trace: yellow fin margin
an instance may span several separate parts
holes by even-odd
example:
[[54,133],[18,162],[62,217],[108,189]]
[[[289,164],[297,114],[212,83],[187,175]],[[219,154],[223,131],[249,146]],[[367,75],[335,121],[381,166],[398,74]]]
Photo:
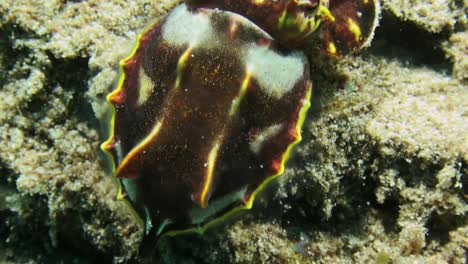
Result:
[[203,234],[207,230],[224,222],[228,219],[234,216],[243,211],[251,209],[256,196],[271,182],[281,176],[284,171],[285,163],[289,158],[292,150],[302,139],[301,133],[301,129],[307,115],[307,111],[310,107],[311,103],[310,102],[312,95],[312,86],[310,85],[305,98],[302,108],[300,109],[299,116],[296,126],[296,129],[298,133],[298,136],[295,141],[290,144],[287,149],[283,155],[280,167],[280,169],[277,174],[275,174],[269,177],[261,184],[257,188],[251,195],[248,200],[244,204],[233,209],[227,212],[223,215],[209,222],[204,225],[199,227],[195,227],[183,230],[177,230],[169,231],[161,236],[168,236],[172,237],[178,235],[190,234],[195,233]]

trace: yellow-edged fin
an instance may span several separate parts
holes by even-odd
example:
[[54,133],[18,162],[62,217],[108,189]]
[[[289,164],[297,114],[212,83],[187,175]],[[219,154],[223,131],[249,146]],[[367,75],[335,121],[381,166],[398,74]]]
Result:
[[207,198],[212,182],[213,174],[220,147],[220,142],[219,138],[215,143],[213,147],[210,151],[208,156],[207,167],[206,175],[202,191],[199,202],[202,208],[206,208],[207,206]]
[[[218,138],[213,147],[210,151],[208,156],[207,167],[207,171],[199,203],[202,208],[206,208],[208,203],[207,198],[212,182],[213,173],[220,145],[221,145],[222,138]],[[246,76],[243,81],[237,97],[232,101],[231,106],[229,112],[229,119],[232,119],[238,111],[240,104],[246,93],[250,84],[251,76],[250,70],[248,70]],[[223,128],[223,136],[225,128]]]
[[[107,140],[101,144],[100,148],[106,155],[111,157],[112,161],[112,172],[115,177],[116,174],[116,163],[108,149],[109,149],[109,145],[113,143],[114,137],[114,130],[116,114],[115,106],[111,103],[112,96],[114,96],[122,91],[124,82],[126,78],[126,75],[124,69],[125,63],[132,59],[134,57],[140,46],[142,36],[154,27],[160,20],[156,20],[155,22],[151,24],[140,33],[137,37],[136,43],[131,52],[128,56],[119,62],[119,72],[120,76],[117,84],[117,88],[106,96],[106,101],[112,105],[112,110],[111,117],[109,123],[109,136]],[[124,202],[126,206],[131,212],[133,216],[137,221],[140,226],[144,226],[143,220],[130,203],[125,197],[123,190],[122,183],[117,179],[118,189],[117,194],[115,199]]]
[[[140,46],[142,36],[154,27],[159,21],[158,20],[148,26],[142,33],[138,34],[136,43],[130,54],[125,58],[119,62],[119,72],[120,76],[118,81],[117,88],[106,96],[106,101],[112,105],[112,110],[111,117],[109,123],[109,136],[107,140],[101,144],[100,148],[106,155],[111,157],[112,161],[112,172],[115,177],[116,173],[116,163],[108,149],[109,149],[109,145],[113,143],[114,137],[114,130],[116,114],[115,106],[111,102],[113,96],[117,95],[122,91],[124,82],[126,78],[126,75],[124,69],[125,63],[132,59],[135,55]],[[143,220],[130,203],[126,198],[123,191],[122,183],[117,179],[118,189],[115,199],[124,202],[126,206],[130,211],[132,215],[137,221],[140,226],[144,226]]]
[[301,133],[301,129],[306,117],[307,111],[310,107],[310,102],[312,93],[311,84],[305,98],[302,106],[300,110],[298,120],[296,125],[297,137],[294,142],[291,143],[283,154],[280,166],[278,173],[267,178],[251,195],[245,205],[247,209],[251,209],[254,200],[256,195],[264,189],[270,182],[278,177],[283,174],[286,162],[289,158],[292,150],[302,139]]
[[254,200],[257,194],[261,192],[269,183],[279,177],[284,171],[284,166],[286,162],[290,156],[292,149],[302,140],[301,133],[301,129],[306,117],[307,111],[310,107],[310,102],[312,95],[312,87],[310,86],[308,90],[302,107],[300,110],[298,120],[296,125],[296,129],[298,133],[298,136],[295,141],[290,144],[284,154],[283,153],[280,169],[278,173],[267,178],[251,195],[246,203],[227,212],[223,215],[209,222],[202,226],[181,230],[172,230],[162,235],[165,236],[172,236],[195,233],[203,234],[207,230],[224,222],[228,219],[245,210],[248,210],[252,208]]
[[119,165],[118,169],[117,167],[116,175],[119,175],[123,168],[129,163],[131,159],[137,155],[137,154],[142,152],[144,148],[150,144],[155,138],[158,134],[162,126],[164,119],[161,119],[163,120],[157,122],[153,128],[148,136],[147,136],[130,151],[125,157]]
[[[109,138],[100,145],[101,150],[106,153],[110,154],[109,151],[110,146],[113,140],[113,129],[109,129],[111,130],[110,133]],[[115,113],[112,113],[112,115],[109,121],[109,125],[112,126],[114,126],[115,122]],[[111,110],[114,112],[115,112],[115,109]]]
[[138,34],[136,43],[129,56],[128,56],[119,62],[119,68],[120,76],[117,87],[115,90],[108,94],[106,98],[109,103],[111,103],[111,101],[112,97],[117,95],[117,94],[121,92],[126,76],[125,74],[124,67],[128,61],[129,61],[133,58],[140,47],[141,41],[142,36],[145,34],[155,26],[158,22],[156,22],[152,24],[142,32],[143,33]]
[[[152,23],[143,30],[137,37],[136,43],[131,52],[128,56],[119,62],[119,72],[120,76],[118,81],[117,88],[106,96],[106,101],[112,105],[111,101],[111,97],[121,92],[124,82],[126,77],[124,69],[125,63],[129,61],[133,57],[134,57],[141,44],[141,39],[143,35],[147,33],[155,26],[159,23],[159,19]],[[109,123],[110,128],[109,131],[109,136],[107,140],[101,144],[100,149],[109,156],[113,156],[109,153],[108,149],[114,138],[114,131],[115,119],[116,115],[115,106],[113,106],[111,116]],[[113,160],[113,169],[112,171],[115,176],[116,165]]]

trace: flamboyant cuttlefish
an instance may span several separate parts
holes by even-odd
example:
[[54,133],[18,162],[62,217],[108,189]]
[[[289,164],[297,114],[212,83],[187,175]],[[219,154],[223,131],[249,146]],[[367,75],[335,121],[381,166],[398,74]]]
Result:
[[369,42],[377,23],[378,3],[374,0],[191,0],[177,7],[138,36],[137,44],[130,56],[121,62],[121,76],[117,89],[106,97],[115,110],[111,123],[111,136],[102,146],[103,150],[110,153],[115,164],[115,175],[121,181],[118,199],[127,199],[146,225],[146,234],[156,239],[161,236],[204,230],[243,209],[250,209],[256,195],[268,182],[282,174],[285,163],[293,146],[301,140],[301,127],[310,104],[311,85],[308,61],[304,50],[316,50],[331,56],[340,56],[358,50]]

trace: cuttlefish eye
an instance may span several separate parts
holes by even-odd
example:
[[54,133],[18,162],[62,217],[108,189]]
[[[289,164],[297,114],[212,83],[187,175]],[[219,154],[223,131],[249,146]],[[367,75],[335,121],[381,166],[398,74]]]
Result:
[[318,0],[292,0],[287,3],[278,20],[277,31],[277,35],[279,35],[282,43],[288,43],[288,46],[301,46],[306,38],[318,28],[321,22],[326,21],[334,21],[334,18],[325,5]]

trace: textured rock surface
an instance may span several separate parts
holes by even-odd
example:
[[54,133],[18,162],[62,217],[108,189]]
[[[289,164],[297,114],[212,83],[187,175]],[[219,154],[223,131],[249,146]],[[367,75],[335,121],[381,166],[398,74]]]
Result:
[[[371,49],[358,56],[349,58],[333,67],[326,62],[312,61],[312,71],[316,82],[314,100],[304,131],[304,138],[284,177],[264,193],[253,211],[227,225],[210,231],[204,236],[187,236],[163,240],[156,256],[163,263],[275,263],[351,262],[406,263],[410,262],[445,263],[465,263],[468,246],[467,198],[468,124],[468,89],[466,85],[467,38],[466,27],[466,1],[388,1],[382,1],[384,16]],[[114,201],[116,188],[97,147],[105,137],[100,120],[106,117],[105,94],[115,85],[117,62],[127,55],[139,30],[181,1],[16,1],[0,1],[0,183],[0,261],[7,263],[47,263],[58,261],[82,263],[105,262],[123,262],[134,257],[142,231],[122,204]]]
[[99,123],[95,117],[102,118],[105,112],[104,96],[111,89],[117,75],[114,70],[120,59],[128,53],[132,46],[137,31],[148,23],[150,17],[157,17],[174,5],[175,1],[164,4],[153,1],[130,3],[126,1],[85,1],[81,2],[47,1],[7,1],[0,2],[0,68],[0,93],[3,99],[0,105],[0,144],[2,204],[0,229],[3,257],[18,262],[63,259],[67,261],[83,258],[75,252],[89,252],[82,260],[97,258],[124,260],[134,255],[140,239],[141,231],[123,204],[115,202],[116,187],[114,181],[105,172],[100,158],[99,145],[101,140],[98,135]]
[[466,15],[468,8],[468,2],[465,0],[381,0],[382,6],[385,10],[396,16],[401,20],[406,21],[410,21],[416,24],[425,30],[435,33],[441,32],[443,30],[453,30],[462,23],[465,27],[468,21]]
[[449,37],[448,41],[444,42],[444,48],[446,52],[449,57],[453,62],[454,66],[453,67],[453,75],[458,79],[466,84],[468,81],[468,31],[464,31],[453,34]]

